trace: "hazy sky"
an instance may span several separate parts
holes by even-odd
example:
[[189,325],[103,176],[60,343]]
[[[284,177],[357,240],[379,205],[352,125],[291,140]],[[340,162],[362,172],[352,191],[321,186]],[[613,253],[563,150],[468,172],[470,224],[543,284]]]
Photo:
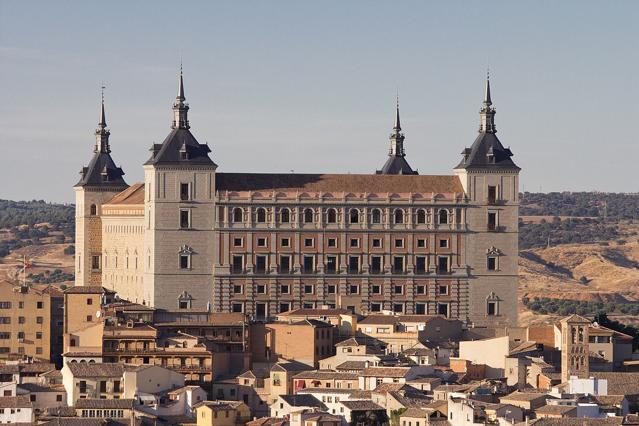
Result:
[[182,56],[192,132],[201,143],[208,142],[219,171],[368,173],[380,168],[386,159],[397,87],[399,91],[407,159],[421,174],[450,174],[463,148],[473,143],[477,130],[486,68],[490,66],[498,136],[514,153],[516,163],[522,167],[522,191],[591,190],[637,192],[635,173],[639,148],[636,138],[639,116],[639,2],[551,1],[544,2],[480,1],[256,1],[250,2],[0,1],[0,198],[72,201],[79,170],[90,160],[99,110],[100,84],[105,81],[107,114],[114,160],[124,168],[128,183],[140,181],[150,145],[161,142],[168,133],[180,60]]

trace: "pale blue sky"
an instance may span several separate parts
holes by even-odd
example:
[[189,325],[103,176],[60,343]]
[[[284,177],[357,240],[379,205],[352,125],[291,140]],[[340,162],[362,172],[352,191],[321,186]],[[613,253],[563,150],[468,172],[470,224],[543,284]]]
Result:
[[106,105],[114,160],[124,168],[129,184],[140,180],[150,144],[161,142],[169,131],[179,63],[182,56],[193,135],[210,145],[219,171],[368,173],[380,167],[386,159],[396,91],[399,87],[407,159],[421,174],[451,174],[461,151],[475,139],[486,68],[490,66],[498,135],[505,146],[510,146],[522,170],[522,189],[533,191],[584,190],[636,192],[635,166],[639,151],[635,135],[639,116],[639,2],[551,1],[542,2],[482,1],[254,1],[250,2],[0,1],[0,198],[71,201],[79,169],[90,160],[98,116],[100,83],[106,81]]

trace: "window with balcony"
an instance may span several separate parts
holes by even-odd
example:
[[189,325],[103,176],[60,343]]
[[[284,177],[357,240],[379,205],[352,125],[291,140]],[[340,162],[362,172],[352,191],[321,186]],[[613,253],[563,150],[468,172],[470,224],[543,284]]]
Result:
[[287,208],[283,208],[280,212],[280,222],[283,223],[289,223],[290,221],[290,210]]
[[382,271],[382,257],[380,256],[372,256],[371,258],[370,271],[373,274],[380,274]]
[[360,213],[358,209],[351,209],[349,214],[350,222],[351,224],[355,224],[359,223],[359,217]]
[[263,208],[258,208],[256,214],[256,221],[259,223],[265,223],[267,215],[266,214],[266,210]]
[[449,258],[446,256],[440,256],[439,258],[438,256],[437,272],[440,273],[448,273],[449,271]]
[[244,272],[244,260],[242,255],[234,255],[232,258],[231,272],[235,274],[240,274]]
[[348,273],[355,274],[359,273],[359,257],[357,256],[349,256],[348,271]]
[[241,208],[237,207],[233,209],[233,221],[234,223],[238,223],[243,222],[243,212]]
[[404,273],[404,258],[399,256],[395,256],[393,259],[393,273],[396,274],[400,274]]
[[315,272],[314,263],[315,259],[314,256],[304,256],[303,261],[303,273],[307,274],[311,274]]
[[289,256],[281,255],[280,258],[280,264],[279,262],[280,268],[280,273],[286,273],[284,274],[290,273],[291,269],[291,257]]
[[335,224],[337,221],[337,214],[335,209],[331,208],[332,209],[328,209],[327,214],[327,223],[331,224]]
[[399,209],[396,209],[394,213],[394,223],[397,224],[403,224],[404,222],[404,214],[403,210]]
[[378,209],[373,209],[371,215],[371,222],[374,224],[380,224],[381,222],[381,211]]
[[337,256],[327,256],[326,259],[326,273],[333,274],[337,272]]
[[314,221],[314,213],[312,209],[306,209],[304,212],[304,223],[313,223]]
[[258,273],[262,274],[266,273],[267,265],[267,256],[261,255],[257,255],[256,257],[255,268],[255,272]]
[[417,211],[417,224],[425,224],[426,222],[426,214],[425,210],[421,209]]
[[180,200],[185,201],[189,200],[191,199],[190,190],[190,184],[188,183],[181,183],[180,186]]
[[444,209],[440,209],[438,215],[439,224],[448,224],[449,222],[448,211]]

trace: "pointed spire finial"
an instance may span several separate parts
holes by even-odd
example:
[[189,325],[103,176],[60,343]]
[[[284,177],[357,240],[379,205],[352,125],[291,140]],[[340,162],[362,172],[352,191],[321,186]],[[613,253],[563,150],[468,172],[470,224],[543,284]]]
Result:
[[103,82],[101,86],[101,112],[99,124],[98,123],[99,127],[103,129],[107,127],[107,125],[105,116],[104,95],[104,90],[106,87]]
[[396,99],[396,114],[395,121],[393,129],[397,131],[400,131],[401,129],[400,117],[399,108],[399,97],[398,92],[397,90]]
[[491,106],[492,104],[490,88],[490,71],[488,67],[487,72],[486,82],[485,91],[485,95],[484,104],[488,106]]
[[183,79],[183,73],[182,60],[180,63],[180,74],[179,81],[178,94],[177,99],[184,102],[185,98],[184,88]]
[[173,104],[174,118],[172,125],[172,128],[180,128],[187,129],[190,127],[188,121],[187,115],[189,108],[188,104],[185,103],[185,95],[183,77],[183,72],[182,61],[180,61],[180,71],[178,88],[178,92],[175,103]]

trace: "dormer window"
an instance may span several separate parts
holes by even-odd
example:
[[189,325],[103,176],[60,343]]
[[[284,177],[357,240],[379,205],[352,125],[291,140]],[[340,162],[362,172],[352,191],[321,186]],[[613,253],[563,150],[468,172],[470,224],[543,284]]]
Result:
[[188,160],[189,158],[189,156],[186,144],[183,144],[179,151],[181,160]]
[[101,175],[102,182],[107,182],[109,181],[109,177],[107,172],[102,172]]
[[494,163],[495,161],[495,157],[494,152],[492,147],[491,146],[488,150],[487,155],[486,153],[487,157],[489,163]]

